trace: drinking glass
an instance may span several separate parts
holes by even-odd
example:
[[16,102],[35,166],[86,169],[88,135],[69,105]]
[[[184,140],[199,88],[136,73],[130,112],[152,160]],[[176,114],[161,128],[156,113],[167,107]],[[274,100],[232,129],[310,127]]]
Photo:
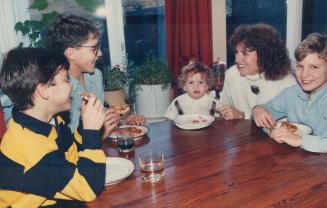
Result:
[[154,183],[160,181],[163,177],[165,173],[164,166],[164,156],[162,152],[160,151],[150,150],[146,152],[144,152],[139,154],[139,161],[141,176],[143,182],[149,182]]
[[122,123],[122,126],[118,128],[122,130],[122,135],[121,133],[118,137],[117,135],[117,147],[119,152],[125,153],[133,151],[135,147],[133,134],[128,127],[128,125],[126,125],[126,119],[123,119],[121,123]]

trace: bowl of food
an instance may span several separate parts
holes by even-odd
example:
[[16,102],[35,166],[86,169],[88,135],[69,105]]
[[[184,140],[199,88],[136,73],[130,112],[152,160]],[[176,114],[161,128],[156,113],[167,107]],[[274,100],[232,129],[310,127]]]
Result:
[[184,115],[180,115],[176,118],[174,120],[176,126],[183,129],[189,130],[196,129],[200,129],[209,126],[215,119],[213,116],[209,115],[191,114],[188,114]]
[[111,138],[115,141],[118,139],[116,138],[125,137],[133,137],[135,141],[140,139],[144,137],[149,131],[149,128],[145,126],[139,125],[122,125],[117,128],[113,130],[109,136]]

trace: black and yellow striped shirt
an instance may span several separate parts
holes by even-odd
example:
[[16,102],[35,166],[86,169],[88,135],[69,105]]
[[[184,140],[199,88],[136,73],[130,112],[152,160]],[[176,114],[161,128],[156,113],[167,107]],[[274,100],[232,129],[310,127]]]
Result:
[[13,118],[10,120],[8,128],[2,140],[0,148],[0,207],[30,208],[43,206],[58,207],[67,206],[75,204],[79,201],[86,202],[94,200],[103,190],[105,177],[105,155],[101,148],[101,144],[100,140],[101,132],[92,130],[85,130],[80,126],[72,135],[70,130],[59,116],[54,118],[55,125],[40,121],[23,113],[19,112],[13,109]]

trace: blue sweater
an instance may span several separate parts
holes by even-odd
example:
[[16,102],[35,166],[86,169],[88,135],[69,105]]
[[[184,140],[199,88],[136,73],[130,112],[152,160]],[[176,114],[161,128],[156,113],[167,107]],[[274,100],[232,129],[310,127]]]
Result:
[[313,131],[313,135],[306,135],[302,136],[303,140],[303,148],[308,151],[315,152],[327,152],[327,86],[325,86],[321,89],[315,93],[311,95],[311,100],[308,100],[308,95],[303,91],[299,85],[295,85],[285,89],[277,96],[264,105],[267,110],[272,113],[273,117],[277,120],[286,116],[288,121],[293,122],[301,123],[311,127]]

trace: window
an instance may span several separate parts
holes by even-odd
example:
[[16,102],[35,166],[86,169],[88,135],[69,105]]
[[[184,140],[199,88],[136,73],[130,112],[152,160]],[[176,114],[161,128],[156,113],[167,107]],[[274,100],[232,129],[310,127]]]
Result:
[[122,0],[123,9],[124,29],[125,39],[126,53],[128,54],[128,58],[133,61],[137,64],[141,64],[146,58],[150,54],[160,58],[166,61],[166,42],[164,4],[164,0]]
[[323,0],[304,0],[303,3],[303,8],[302,29],[302,39],[303,39],[309,34],[313,32],[317,32],[325,34],[327,34],[327,14],[325,10],[326,10],[327,6],[327,1]]
[[[286,0],[241,0],[243,1],[235,0],[226,0],[226,11],[227,33],[227,42],[236,27],[241,24],[267,23],[275,27],[278,31],[284,40],[286,40],[286,29],[287,7]],[[227,60],[228,66],[234,65],[234,56],[233,52],[227,44]]]

